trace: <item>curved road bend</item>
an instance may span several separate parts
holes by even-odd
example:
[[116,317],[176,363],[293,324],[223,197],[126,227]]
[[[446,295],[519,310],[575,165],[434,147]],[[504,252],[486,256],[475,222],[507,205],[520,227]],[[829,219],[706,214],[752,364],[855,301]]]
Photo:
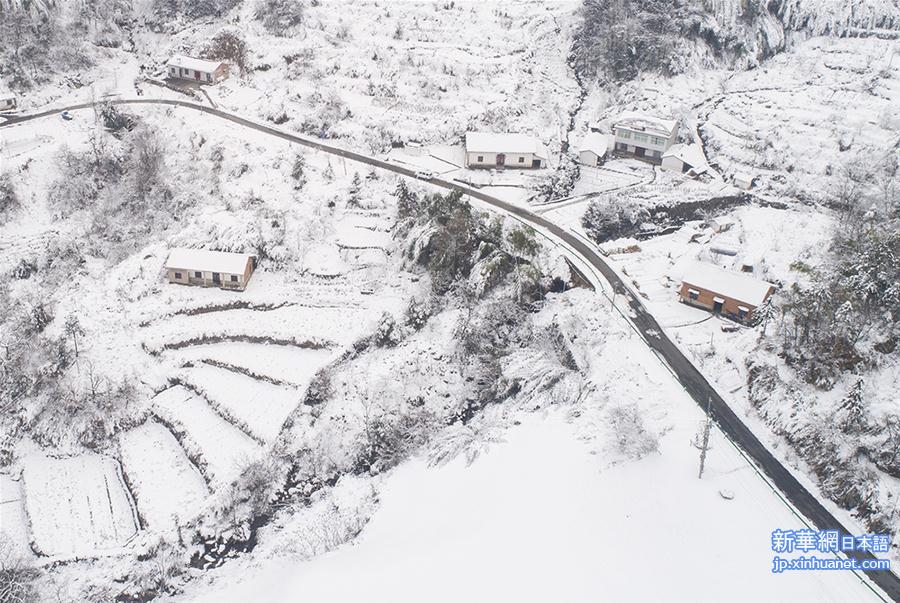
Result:
[[[669,339],[661,326],[602,257],[572,233],[526,208],[509,203],[473,188],[433,177],[429,182],[434,185],[461,192],[515,216],[525,222],[544,229],[566,244],[588,264],[597,269],[616,291],[625,296],[633,314],[631,320],[649,345],[669,366],[684,388],[705,412],[708,403],[710,414],[722,431],[751,458],[795,508],[820,530],[834,529],[846,534],[852,534],[760,441],[721,397],[700,372]],[[87,109],[104,102],[127,105],[166,105],[194,109],[285,140],[410,177],[415,177],[415,170],[288,132],[215,108],[175,99],[112,99],[108,101],[88,102],[26,115],[8,117],[0,128],[68,111]],[[889,571],[865,571],[866,575],[894,601],[900,603],[900,577]],[[852,551],[846,554],[861,563],[876,558],[869,552]]]

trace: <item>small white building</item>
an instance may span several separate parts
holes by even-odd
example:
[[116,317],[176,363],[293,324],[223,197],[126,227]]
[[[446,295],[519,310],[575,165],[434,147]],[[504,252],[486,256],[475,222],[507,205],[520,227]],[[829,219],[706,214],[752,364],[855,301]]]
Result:
[[227,78],[229,74],[229,68],[226,63],[219,61],[211,61],[180,55],[175,55],[167,62],[167,74],[169,78],[194,81],[209,84],[216,83]]
[[17,105],[16,98],[13,94],[9,93],[0,93],[0,111],[7,111],[14,110]]
[[465,166],[469,168],[519,168],[536,169],[546,167],[546,153],[540,142],[533,136],[522,133],[467,132],[465,139]]
[[739,188],[745,190],[749,190],[753,185],[754,181],[754,177],[750,175],[745,173],[738,172],[733,174],[732,180],[734,185]]
[[615,152],[629,155],[656,163],[661,163],[663,153],[669,149],[675,142],[677,135],[678,121],[670,119],[662,119],[639,112],[625,112],[620,115],[613,125]]
[[225,252],[186,248],[173,248],[170,253],[165,265],[168,281],[171,283],[212,287],[219,287],[225,289],[244,290],[255,268],[255,257],[249,254]]
[[609,137],[599,132],[591,131],[586,136],[582,142],[579,152],[579,161],[582,165],[591,166],[597,166],[601,165],[605,162],[609,144]]
[[698,175],[706,171],[708,167],[702,148],[697,144],[675,144],[662,154],[662,158],[661,167],[666,170],[684,173],[690,172],[696,175]]
[[732,218],[725,216],[720,216],[707,219],[706,221],[706,225],[711,228],[714,232],[719,233],[728,231],[734,226],[735,222]]

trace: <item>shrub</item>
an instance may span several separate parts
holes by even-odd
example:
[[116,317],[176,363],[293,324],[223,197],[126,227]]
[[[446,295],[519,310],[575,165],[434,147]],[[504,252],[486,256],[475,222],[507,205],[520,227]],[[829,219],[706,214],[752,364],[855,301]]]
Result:
[[20,201],[13,185],[7,174],[0,174],[0,225],[4,224],[17,212],[21,205]]
[[649,217],[648,213],[634,203],[613,195],[605,195],[591,202],[581,220],[582,225],[593,240],[599,243],[630,235],[636,232]]

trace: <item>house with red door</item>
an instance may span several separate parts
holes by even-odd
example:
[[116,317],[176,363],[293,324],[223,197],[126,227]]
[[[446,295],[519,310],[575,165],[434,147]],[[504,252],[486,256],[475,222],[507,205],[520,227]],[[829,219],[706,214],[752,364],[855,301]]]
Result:
[[546,167],[547,163],[546,154],[542,144],[534,137],[527,134],[519,133],[467,132],[465,139],[465,167],[470,168],[514,168],[537,169]]
[[188,80],[206,84],[213,84],[227,78],[229,74],[229,68],[226,63],[218,61],[211,61],[180,55],[175,55],[167,62],[167,76],[172,79]]

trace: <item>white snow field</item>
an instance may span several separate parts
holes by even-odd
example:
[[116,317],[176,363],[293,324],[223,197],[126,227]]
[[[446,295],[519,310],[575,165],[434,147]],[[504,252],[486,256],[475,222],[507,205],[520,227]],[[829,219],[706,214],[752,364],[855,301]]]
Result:
[[24,505],[25,504],[21,481],[14,479],[9,474],[0,474],[0,551],[5,546],[9,548],[12,553],[20,557],[29,557],[33,555],[29,543],[28,520]]
[[294,388],[281,386],[262,381],[228,370],[204,364],[197,364],[192,368],[184,369],[180,376],[183,382],[202,395],[216,410],[256,438],[265,442],[272,442],[278,434],[285,420],[301,401],[301,392]]
[[91,556],[118,549],[124,545],[137,533],[138,525],[132,499],[123,481],[119,464],[112,458],[90,453],[64,458],[52,458],[36,453],[23,460],[23,476],[26,505],[35,550],[46,556]]
[[207,475],[215,484],[226,484],[240,473],[244,466],[261,455],[263,451],[255,441],[239,429],[229,423],[218,414],[204,401],[182,386],[175,386],[164,391],[153,399],[155,412],[167,423],[177,430],[183,430],[185,436],[182,443],[190,457],[199,456],[204,464]]
[[147,528],[162,532],[172,530],[201,510],[200,505],[209,492],[202,475],[190,461],[172,433],[158,422],[148,421],[143,424],[123,434],[120,440],[120,451],[124,470],[135,497],[139,513]]
[[[308,562],[271,561],[265,568],[243,571],[238,582],[178,600],[205,603],[324,601],[743,601],[843,603],[879,600],[854,574],[841,572],[771,573],[770,531],[803,526],[730,445],[718,437],[703,479],[697,480],[697,452],[689,443],[695,423],[680,423],[662,440],[662,451],[635,463],[608,466],[583,443],[562,410],[529,417],[469,467],[460,458],[441,468],[430,468],[421,460],[405,464],[387,478],[379,492],[380,506],[357,541]],[[718,493],[727,488],[735,494],[729,502]]]
[[257,375],[298,388],[305,387],[317,371],[335,357],[333,351],[324,349],[310,349],[278,344],[256,344],[241,342],[224,342],[214,345],[202,344],[172,351],[172,355],[183,361],[195,362],[207,360],[239,367]]

